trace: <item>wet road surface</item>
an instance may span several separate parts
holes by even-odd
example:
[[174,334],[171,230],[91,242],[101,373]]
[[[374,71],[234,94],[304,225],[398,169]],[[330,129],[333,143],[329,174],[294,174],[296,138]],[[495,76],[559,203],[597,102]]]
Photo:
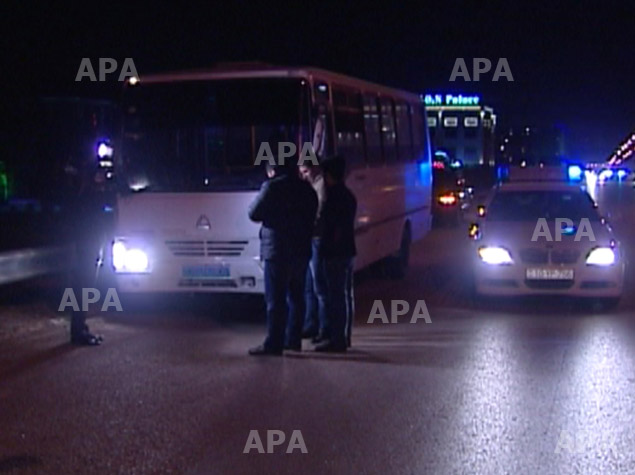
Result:
[[[264,332],[262,301],[257,298],[234,299],[208,297],[178,300],[154,299],[119,314],[93,316],[90,326],[106,336],[103,347],[75,349],[66,343],[68,322],[54,310],[58,303],[22,287],[3,293],[0,311],[0,473],[200,473],[469,474],[635,473],[635,269],[629,269],[625,299],[611,312],[562,298],[476,303],[470,295],[465,277],[465,228],[439,228],[413,247],[411,268],[405,281],[390,281],[372,269],[356,277],[357,313],[351,352],[341,355],[316,354],[306,340],[304,351],[279,358],[248,358],[246,349],[261,342]],[[600,206],[616,218],[615,228],[631,256],[635,248],[635,191],[627,184],[600,189]],[[374,301],[380,299],[388,310],[391,299],[426,302],[431,322],[409,323],[410,313],[397,324],[366,323]],[[267,431],[282,430],[286,440],[268,453],[244,452],[252,431],[257,431],[265,452],[268,448]],[[288,447],[294,431],[300,431],[301,443]]]

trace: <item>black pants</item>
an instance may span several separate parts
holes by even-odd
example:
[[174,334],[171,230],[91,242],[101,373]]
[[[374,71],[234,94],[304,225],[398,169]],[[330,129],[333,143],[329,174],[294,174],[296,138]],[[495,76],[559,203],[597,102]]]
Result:
[[352,326],[354,318],[353,273],[353,257],[335,257],[325,259],[325,264],[327,287],[327,315],[328,325],[331,331],[330,340],[334,345],[341,346],[348,345],[350,347]]
[[72,289],[78,304],[78,310],[73,309],[71,312],[71,337],[79,335],[88,331],[86,320],[88,312],[83,310],[83,300],[82,302],[83,289],[88,288],[96,288],[98,283],[98,274],[101,269],[98,262],[103,253],[106,242],[105,230],[100,226],[100,222],[93,220],[88,220],[80,224],[87,230],[75,241],[74,248],[69,276],[69,287]]
[[277,350],[283,349],[284,345],[297,346],[301,345],[301,329],[305,311],[304,292],[306,271],[308,266],[309,256],[286,259],[279,259],[265,260],[264,272],[265,282],[265,294],[267,317],[267,337],[264,344],[268,349]]

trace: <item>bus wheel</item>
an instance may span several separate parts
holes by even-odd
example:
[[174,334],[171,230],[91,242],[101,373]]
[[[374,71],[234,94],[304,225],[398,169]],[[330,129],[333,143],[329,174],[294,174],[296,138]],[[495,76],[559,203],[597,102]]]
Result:
[[402,279],[405,277],[407,269],[409,265],[411,241],[411,234],[410,227],[406,226],[403,231],[400,248],[396,255],[390,257],[387,263],[389,271],[388,273],[391,278],[396,279]]

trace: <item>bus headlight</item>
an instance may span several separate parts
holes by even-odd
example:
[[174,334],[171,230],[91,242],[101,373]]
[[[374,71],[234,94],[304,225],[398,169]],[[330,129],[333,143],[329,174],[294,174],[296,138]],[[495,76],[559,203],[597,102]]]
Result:
[[509,252],[505,249],[501,247],[482,247],[478,249],[478,253],[482,261],[488,264],[495,265],[499,265],[512,264],[513,261]]
[[112,250],[113,262],[113,266],[117,272],[124,272],[141,273],[149,271],[149,261],[147,253],[141,249],[137,248],[127,248],[125,244],[121,241],[116,241],[113,245]]
[[592,250],[589,254],[586,259],[586,264],[589,265],[603,266],[607,266],[611,265],[615,263],[616,258],[614,250],[609,247],[599,247]]

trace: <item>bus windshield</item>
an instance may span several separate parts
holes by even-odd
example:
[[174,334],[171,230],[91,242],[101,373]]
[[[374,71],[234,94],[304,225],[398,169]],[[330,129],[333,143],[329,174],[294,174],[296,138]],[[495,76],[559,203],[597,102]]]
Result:
[[261,145],[266,141],[277,160],[278,142],[304,142],[309,140],[309,104],[308,89],[300,79],[263,78],[140,84],[128,87],[124,97],[123,118],[124,129],[121,155],[124,185],[133,191],[178,192],[225,191],[258,189],[265,177],[263,161],[261,166],[254,166]]

